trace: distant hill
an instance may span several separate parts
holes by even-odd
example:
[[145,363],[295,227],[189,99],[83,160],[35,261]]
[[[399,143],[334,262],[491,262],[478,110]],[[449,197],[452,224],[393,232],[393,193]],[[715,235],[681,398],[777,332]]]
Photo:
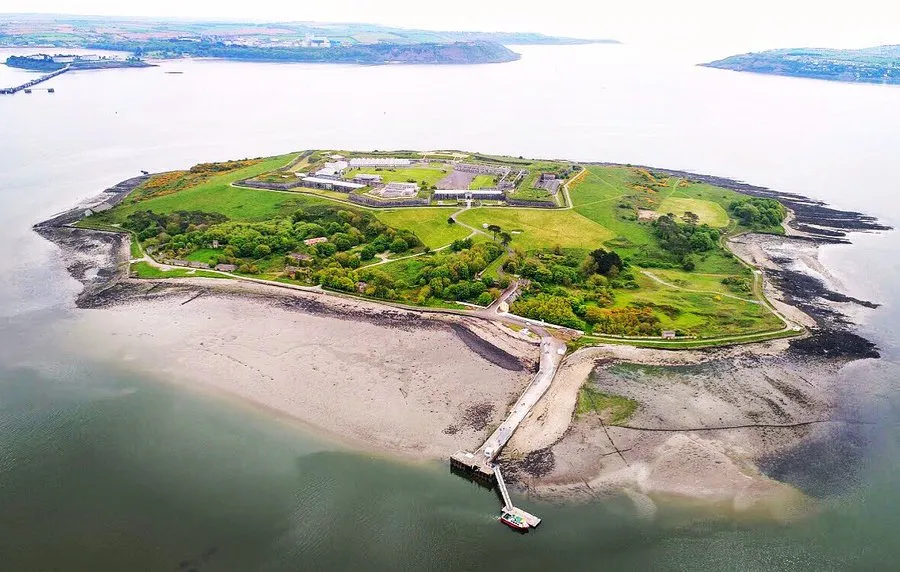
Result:
[[808,48],[780,49],[732,56],[719,60],[698,65],[714,68],[748,72],[849,82],[900,84],[900,45],[889,45],[870,48],[851,50]]
[[149,41],[105,41],[88,44],[89,49],[131,52],[137,57],[164,58],[194,57],[266,62],[385,64],[393,63],[410,64],[469,64],[510,62],[519,59],[520,55],[500,44],[488,42],[415,43],[393,44],[385,43],[338,46],[327,48],[248,46],[218,42],[174,40],[153,40]]
[[174,58],[188,56],[263,61],[381,64],[387,63],[443,64],[497,63],[516,60],[520,57],[505,45],[562,45],[592,43],[619,43],[614,40],[595,40],[549,36],[537,33],[506,33],[420,30],[389,27],[372,24],[299,22],[257,23],[238,22],[109,18],[93,16],[67,16],[32,14],[0,14],[0,47],[41,47],[103,49],[129,52],[136,56]]

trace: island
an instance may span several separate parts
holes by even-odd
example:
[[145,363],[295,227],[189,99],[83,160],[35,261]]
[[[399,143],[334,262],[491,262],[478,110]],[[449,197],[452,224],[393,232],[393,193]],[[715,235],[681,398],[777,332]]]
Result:
[[86,70],[153,67],[152,65],[136,57],[123,58],[108,56],[88,56],[65,54],[50,55],[41,53],[27,56],[9,56],[5,62],[7,66],[31,71],[54,72],[65,70]]
[[85,310],[72,325],[86,355],[99,350],[89,342],[102,332],[113,334],[119,351],[176,381],[238,397],[303,421],[360,447],[414,459],[449,459],[453,471],[502,490],[504,522],[518,529],[538,525],[541,519],[514,506],[510,491],[526,489],[541,497],[570,499],[625,491],[643,511],[659,496],[693,498],[781,518],[807,511],[813,502],[790,481],[789,452],[859,421],[840,412],[839,369],[850,361],[880,356],[874,344],[854,333],[848,309],[878,306],[846,295],[816,257],[818,245],[848,241],[848,232],[888,230],[871,216],[832,209],[814,200],[717,177],[641,166],[490,155],[456,150],[364,152],[330,149],[195,165],[189,169],[136,176],[34,228],[59,246],[70,273],[85,286],[76,303]]
[[714,68],[757,73],[848,82],[895,84],[900,83],[900,45],[887,45],[862,49],[840,49],[806,48],[780,49],[737,55],[698,65]]

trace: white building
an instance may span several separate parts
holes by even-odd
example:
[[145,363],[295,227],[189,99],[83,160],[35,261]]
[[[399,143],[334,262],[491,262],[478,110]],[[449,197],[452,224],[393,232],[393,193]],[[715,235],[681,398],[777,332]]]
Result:
[[341,177],[349,166],[349,164],[345,161],[326,162],[324,166],[315,172],[315,176],[318,177],[331,178],[336,179]]
[[411,165],[412,161],[407,159],[384,157],[369,157],[367,158],[351,158],[349,163],[351,167],[403,167]]
[[301,44],[302,47],[325,48],[331,47],[331,41],[326,37],[317,37],[307,34]]
[[305,187],[315,188],[329,190],[337,190],[348,193],[365,187],[365,185],[336,179],[319,177],[306,177],[302,179]]

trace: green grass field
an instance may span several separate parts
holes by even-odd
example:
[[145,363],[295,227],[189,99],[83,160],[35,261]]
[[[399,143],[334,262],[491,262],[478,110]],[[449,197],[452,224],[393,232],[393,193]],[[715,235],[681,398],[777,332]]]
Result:
[[347,172],[346,177],[351,178],[357,174],[374,174],[382,176],[382,180],[386,183],[393,182],[408,182],[410,179],[417,183],[424,181],[430,186],[435,184],[449,173],[449,166],[444,170],[439,168],[419,167],[401,168],[391,169],[383,168],[379,170],[373,167],[365,167],[363,168],[353,169]]
[[492,188],[496,186],[494,181],[496,179],[493,175],[481,175],[477,175],[470,183],[468,189],[475,189]]
[[418,273],[427,262],[429,258],[428,256],[420,256],[382,264],[375,267],[385,272],[400,280],[401,279],[409,283],[413,282]]
[[158,213],[167,213],[183,210],[195,210],[220,213],[232,220],[241,221],[264,221],[281,214],[289,214],[301,206],[313,204],[321,204],[324,200],[302,195],[231,187],[232,182],[280,167],[292,160],[296,155],[285,155],[266,160],[251,167],[214,177],[199,185],[171,194],[140,201],[129,201],[112,210],[92,216],[84,220],[101,223],[120,223],[130,214],[139,210],[151,210]]
[[716,274],[695,272],[687,272],[679,270],[654,268],[645,270],[666,282],[682,289],[703,291],[727,294],[749,299],[753,299],[753,294],[749,292],[734,291],[722,282],[723,278],[738,276],[747,280],[752,280],[752,273],[747,268],[742,274]]
[[135,273],[138,278],[148,279],[165,278],[176,278],[199,277],[228,279],[228,277],[217,273],[201,270],[182,268],[170,270],[161,270],[144,261],[131,264],[131,271]]
[[555,201],[554,195],[545,189],[529,188],[523,188],[516,191],[512,196],[513,199],[540,201]]
[[142,258],[144,254],[141,247],[137,239],[133,234],[130,239],[130,255],[132,259]]
[[702,337],[717,337],[752,333],[780,329],[784,324],[763,304],[749,302],[715,294],[687,292],[662,285],[643,275],[636,275],[639,290],[617,290],[614,307],[649,306],[660,320],[663,329],[681,330],[688,335]]
[[[633,188],[636,178],[632,169],[624,167],[591,167],[582,181],[572,186],[570,193],[574,211],[614,232],[614,238],[607,244],[626,258],[640,253],[659,251],[650,222],[635,221],[635,204],[641,201],[649,201],[656,205],[668,199],[670,195],[676,193],[681,198],[688,198],[713,203],[709,208],[725,213],[725,205],[741,196],[729,190],[701,184],[690,184],[686,186],[676,186],[677,182],[663,192],[646,192]],[[732,274],[739,275],[745,272],[743,266],[731,255],[723,250],[717,249],[697,256],[696,271],[700,273]]]
[[540,249],[549,249],[555,247],[589,249],[599,248],[603,242],[615,236],[608,229],[572,211],[565,211],[541,209],[516,209],[499,207],[501,208],[477,208],[463,212],[457,219],[480,230],[484,224],[496,224],[506,231],[513,233],[512,245],[518,245],[527,250]]
[[727,227],[730,220],[728,214],[722,206],[714,202],[700,199],[695,199],[676,196],[669,196],[661,201],[656,211],[661,214],[673,214],[680,218],[687,212],[691,212],[697,215],[701,223],[714,227],[719,228]]
[[220,255],[224,252],[221,250],[204,248],[195,251],[185,257],[187,261],[205,262],[209,262],[210,258],[214,256]]
[[448,224],[447,220],[454,210],[438,208],[404,208],[392,210],[379,210],[373,212],[382,222],[394,228],[410,230],[428,246],[433,249],[447,245],[455,240],[464,238],[470,234],[469,230],[457,224]]

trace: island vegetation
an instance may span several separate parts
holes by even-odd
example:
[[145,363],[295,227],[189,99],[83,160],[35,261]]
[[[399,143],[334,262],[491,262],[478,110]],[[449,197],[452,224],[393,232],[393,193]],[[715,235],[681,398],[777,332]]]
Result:
[[55,55],[43,54],[35,54],[27,56],[9,56],[5,62],[6,66],[34,71],[49,72],[54,72],[66,69],[72,70],[105,69],[119,68],[152,67],[148,63],[135,56],[124,58],[101,56],[87,57],[83,56],[59,54]]
[[732,56],[700,65],[708,67],[738,71],[850,82],[900,84],[900,45],[886,45],[862,49],[831,49],[809,48],[778,49]]
[[[128,231],[139,244],[132,269],[134,276],[151,278],[202,275],[245,277],[326,289],[407,305],[458,308],[463,303],[485,307],[501,300],[504,291],[515,291],[508,301],[511,313],[585,332],[585,339],[644,338],[709,339],[782,332],[785,325],[766,303],[752,270],[726,249],[726,238],[747,231],[781,233],[786,209],[777,201],[746,196],[727,189],[645,169],[622,166],[602,166],[458,153],[356,153],[345,151],[310,151],[283,156],[197,165],[189,170],[152,175],[112,209],[104,209],[78,223],[83,226]],[[363,172],[393,174],[393,179],[410,180],[416,205],[402,206],[408,200],[379,197],[392,182],[340,185]],[[546,193],[539,206],[518,206],[514,198],[526,188]],[[505,181],[506,187],[475,196],[469,186],[476,176],[491,184]],[[337,168],[346,169],[329,180],[305,175]],[[559,180],[554,193],[535,187],[543,180]],[[400,166],[360,167],[356,159],[368,164],[396,163]],[[464,186],[460,191],[445,190],[450,183]]]

